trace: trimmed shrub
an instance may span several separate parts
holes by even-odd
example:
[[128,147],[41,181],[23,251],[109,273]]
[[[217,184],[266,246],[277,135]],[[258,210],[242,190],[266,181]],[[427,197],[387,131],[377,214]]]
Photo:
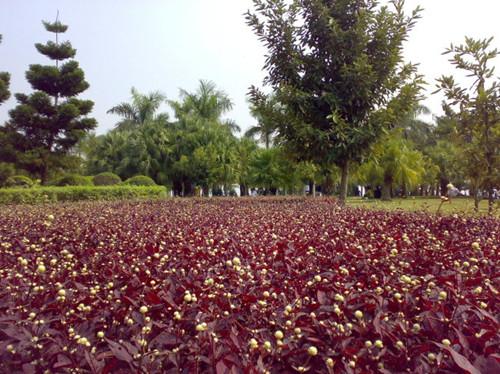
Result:
[[95,201],[100,200],[116,200],[139,199],[152,199],[165,198],[167,195],[167,189],[163,186],[104,186],[100,187],[90,186],[43,187],[29,189],[17,188],[10,188],[0,189],[0,204],[11,204],[24,203],[31,204],[51,202],[76,201],[89,200]]
[[124,185],[146,186],[152,186],[156,185],[156,184],[153,179],[147,176],[142,175],[138,175],[133,177],[132,177],[123,182]]
[[95,186],[108,186],[120,184],[122,182],[120,177],[117,175],[113,173],[109,172],[103,172],[93,177],[93,182]]
[[34,184],[34,181],[30,178],[26,176],[22,175],[15,175],[8,178],[5,183],[6,187],[31,188]]
[[53,184],[55,186],[92,186],[93,184],[92,177],[84,176],[76,174],[70,174],[63,176],[55,180]]

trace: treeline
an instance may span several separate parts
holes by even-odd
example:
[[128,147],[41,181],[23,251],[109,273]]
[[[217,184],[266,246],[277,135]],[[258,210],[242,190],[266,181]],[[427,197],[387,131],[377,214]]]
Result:
[[[118,124],[105,135],[91,135],[97,122],[89,116],[94,103],[76,97],[89,86],[74,57],[76,52],[69,42],[59,42],[58,34],[64,33],[68,28],[57,20],[53,23],[43,22],[46,30],[56,35],[55,41],[35,45],[38,51],[52,60],[52,65],[31,65],[25,76],[35,91],[31,95],[15,94],[18,105],[9,112],[10,119],[0,128],[0,184],[16,173],[39,178],[42,184],[49,184],[68,173],[90,175],[106,172],[116,173],[122,180],[139,175],[147,176],[180,196],[230,194],[237,185],[244,196],[253,188],[265,194],[303,193],[307,184],[311,193],[318,190],[325,194],[338,193],[342,202],[359,185],[369,187],[369,195],[379,193],[384,200],[397,196],[446,194],[450,183],[471,191],[477,206],[482,193],[488,194],[490,213],[493,209],[494,193],[500,184],[500,86],[492,65],[499,52],[492,47],[492,39],[465,39],[464,44],[452,45],[444,53],[449,54],[452,65],[472,81],[462,88],[451,76],[444,75],[436,81],[436,89],[444,94],[443,115],[430,124],[421,120],[426,111],[420,104],[425,83],[415,64],[404,62],[403,45],[420,16],[420,7],[405,15],[403,0],[396,0],[386,7],[377,7],[370,1],[324,2],[288,2],[284,0],[254,0],[254,10],[246,13],[246,21],[267,50],[264,89],[252,86],[248,94],[250,108],[257,124],[242,134],[237,124],[225,118],[232,107],[231,99],[212,82],[201,81],[197,92],[180,91],[179,100],[167,100],[161,92],[142,94],[132,89],[132,101],[116,105],[108,111],[122,117]],[[8,97],[9,75],[0,72],[0,102]],[[166,102],[174,117],[158,111]]]

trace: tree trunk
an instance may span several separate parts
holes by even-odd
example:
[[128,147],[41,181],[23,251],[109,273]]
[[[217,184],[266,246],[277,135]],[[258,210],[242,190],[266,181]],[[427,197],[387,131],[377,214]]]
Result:
[[316,184],[313,180],[312,185],[312,196],[315,197],[316,197]]
[[494,199],[493,188],[491,185],[488,192],[488,215],[492,217],[494,205]]
[[332,195],[334,191],[334,185],[332,176],[331,172],[327,170],[325,173],[325,176],[323,184],[321,186],[321,190],[324,195]]
[[440,195],[443,196],[447,196],[447,186],[449,182],[449,180],[444,178],[440,178]]
[[340,200],[342,204],[345,204],[347,197],[348,182],[349,162],[346,160],[341,166],[341,172],[340,193]]
[[209,187],[210,186],[206,185],[202,187],[202,192],[204,197],[208,197],[209,195]]
[[479,205],[480,201],[479,190],[478,188],[474,188],[474,210],[475,212],[479,212]]
[[41,185],[45,185],[47,183],[48,179],[48,169],[45,163],[44,164],[42,167],[41,174]]
[[382,188],[382,194],[381,199],[385,201],[390,201],[392,196],[391,197],[392,182],[392,178],[390,177],[386,177],[385,176],[384,181]]
[[186,182],[186,186],[185,191],[184,190],[186,196],[193,196],[194,194],[194,187],[191,181],[188,180],[187,184]]
[[248,196],[248,191],[246,185],[242,184],[240,184],[240,196]]

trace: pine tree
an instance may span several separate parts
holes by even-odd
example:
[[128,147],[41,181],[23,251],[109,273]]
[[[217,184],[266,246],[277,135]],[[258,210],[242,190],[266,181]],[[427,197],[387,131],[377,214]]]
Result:
[[[10,96],[9,87],[10,81],[10,77],[9,73],[5,72],[0,72],[0,104],[7,100]],[[2,35],[0,35],[0,44],[2,40]]]
[[86,116],[91,112],[94,102],[88,101],[75,98],[90,86],[85,80],[84,73],[77,61],[73,60],[76,52],[69,41],[59,42],[59,35],[65,32],[69,28],[57,19],[52,23],[43,21],[46,30],[55,34],[55,42],[49,41],[45,44],[38,43],[34,46],[42,54],[55,61],[55,65],[31,65],[25,75],[35,92],[29,95],[23,94],[15,94],[18,105],[9,112],[10,118],[6,125],[5,131],[10,134],[9,138],[16,150],[18,166],[26,169],[40,176],[42,183],[47,181],[50,172],[53,168],[60,167],[64,168],[69,151],[90,130],[94,129],[96,125],[96,120]]

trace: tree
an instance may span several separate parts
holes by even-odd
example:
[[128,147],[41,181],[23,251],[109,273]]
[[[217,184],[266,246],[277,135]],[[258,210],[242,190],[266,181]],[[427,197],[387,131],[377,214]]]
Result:
[[277,147],[266,149],[258,149],[251,163],[253,184],[264,188],[264,194],[266,195],[271,194],[276,195],[279,187],[283,185],[285,174],[290,172],[290,170],[284,170],[282,160],[281,150]]
[[464,44],[456,45],[452,44],[443,54],[452,54],[450,61],[457,69],[462,71],[474,81],[467,89],[456,83],[454,77],[444,75],[437,80],[437,88],[444,93],[446,99],[443,105],[445,112],[451,117],[456,119],[457,129],[461,139],[462,150],[468,165],[468,175],[475,190],[475,207],[477,211],[479,202],[478,195],[479,189],[486,189],[489,194],[488,212],[492,215],[494,202],[493,191],[496,184],[500,183],[500,81],[494,75],[494,67],[489,65],[500,53],[497,49],[490,49],[493,38],[478,40],[466,36]]
[[245,132],[245,136],[253,138],[253,137],[258,136],[260,140],[268,150],[272,144],[273,136],[279,123],[282,119],[283,115],[283,108],[282,108],[274,95],[265,95],[255,91],[250,98],[250,111],[253,117],[257,120],[257,124],[251,127]]
[[168,113],[157,113],[158,110],[162,103],[165,102],[166,98],[161,92],[157,91],[152,92],[146,95],[140,93],[132,86],[131,93],[132,99],[131,103],[124,102],[113,107],[107,111],[107,113],[116,114],[122,117],[122,120],[116,124],[116,129],[121,130],[129,130],[135,127],[141,126],[148,122],[155,121],[166,123],[168,120]]
[[243,137],[239,139],[236,146],[237,169],[236,173],[240,189],[241,196],[249,196],[249,189],[252,183],[252,174],[251,163],[257,151],[258,147],[255,141],[247,137]]
[[422,115],[427,115],[431,114],[430,110],[426,107],[422,105],[417,105],[415,109],[407,113],[395,126],[402,129],[402,135],[404,139],[410,141],[415,145],[417,149],[421,149],[429,145],[433,140],[433,124],[424,121],[419,117]]
[[151,177],[156,183],[165,185],[169,182],[168,169],[172,162],[170,158],[171,148],[172,130],[160,123],[151,122],[139,127],[128,130],[112,131],[98,137],[90,136],[79,145],[80,150],[85,154],[87,170],[91,175],[109,171],[117,174],[124,180],[137,175],[145,175]]
[[120,131],[112,131],[104,135],[97,138],[97,143],[94,148],[89,151],[87,162],[87,168],[90,174],[97,174],[103,172],[112,172],[118,175],[124,180],[136,175],[149,175],[150,160],[148,156],[146,145],[140,131],[126,130]]
[[[7,100],[10,96],[9,86],[10,84],[10,74],[6,72],[0,72],[0,104]],[[2,40],[2,35],[0,35],[0,44]]]
[[394,195],[393,187],[397,184],[401,186],[403,196],[410,189],[416,186],[423,179],[425,172],[425,163],[423,155],[418,151],[411,148],[410,143],[403,138],[400,133],[400,129],[396,129],[391,133],[384,137],[375,145],[371,160],[361,166],[358,174],[362,176],[363,181],[373,186],[382,185],[382,200],[390,200]]
[[228,128],[233,132],[239,132],[240,129],[233,120],[223,120],[221,117],[233,108],[233,103],[224,91],[218,90],[213,82],[209,81],[200,80],[197,92],[191,93],[181,88],[180,92],[181,102],[175,101],[168,101],[174,111],[177,118],[184,120],[189,117],[197,121],[215,121]]
[[55,34],[55,42],[50,41],[45,44],[35,44],[37,50],[55,62],[55,66],[31,65],[25,76],[35,91],[32,95],[19,94],[15,95],[18,105],[9,112],[10,118],[3,131],[7,133],[6,140],[15,148],[18,166],[39,175],[43,183],[47,181],[51,168],[64,167],[65,161],[71,148],[90,130],[96,127],[95,119],[87,117],[93,107],[93,101],[76,99],[76,96],[86,90],[89,86],[85,79],[83,70],[79,66],[78,62],[72,59],[77,51],[71,47],[70,41],[59,42],[59,34],[64,33],[68,27],[56,19],[55,23],[43,22],[46,30]]
[[421,77],[417,75],[415,65],[403,63],[402,46],[419,16],[420,8],[415,9],[410,16],[404,15],[403,0],[392,0],[393,10],[386,6],[380,6],[376,0],[346,0],[342,1],[320,0],[254,0],[255,12],[247,12],[247,22],[267,48],[268,52],[264,68],[269,72],[263,83],[274,89],[278,99],[291,114],[293,119],[279,124],[278,138],[297,154],[299,158],[316,162],[323,165],[334,163],[342,169],[340,197],[343,202],[346,197],[349,166],[351,162],[360,160],[383,131],[417,101],[422,83]]
[[177,123],[173,125],[174,134],[173,157],[174,161],[171,172],[174,193],[183,196],[192,194],[196,186],[201,187],[206,195],[211,188],[224,185],[226,193],[231,183],[236,179],[235,143],[234,131],[239,131],[239,128],[233,121],[221,118],[232,108],[232,103],[228,96],[222,91],[217,89],[214,83],[201,80],[198,89],[194,92],[180,91],[181,101],[169,101],[177,119]]

